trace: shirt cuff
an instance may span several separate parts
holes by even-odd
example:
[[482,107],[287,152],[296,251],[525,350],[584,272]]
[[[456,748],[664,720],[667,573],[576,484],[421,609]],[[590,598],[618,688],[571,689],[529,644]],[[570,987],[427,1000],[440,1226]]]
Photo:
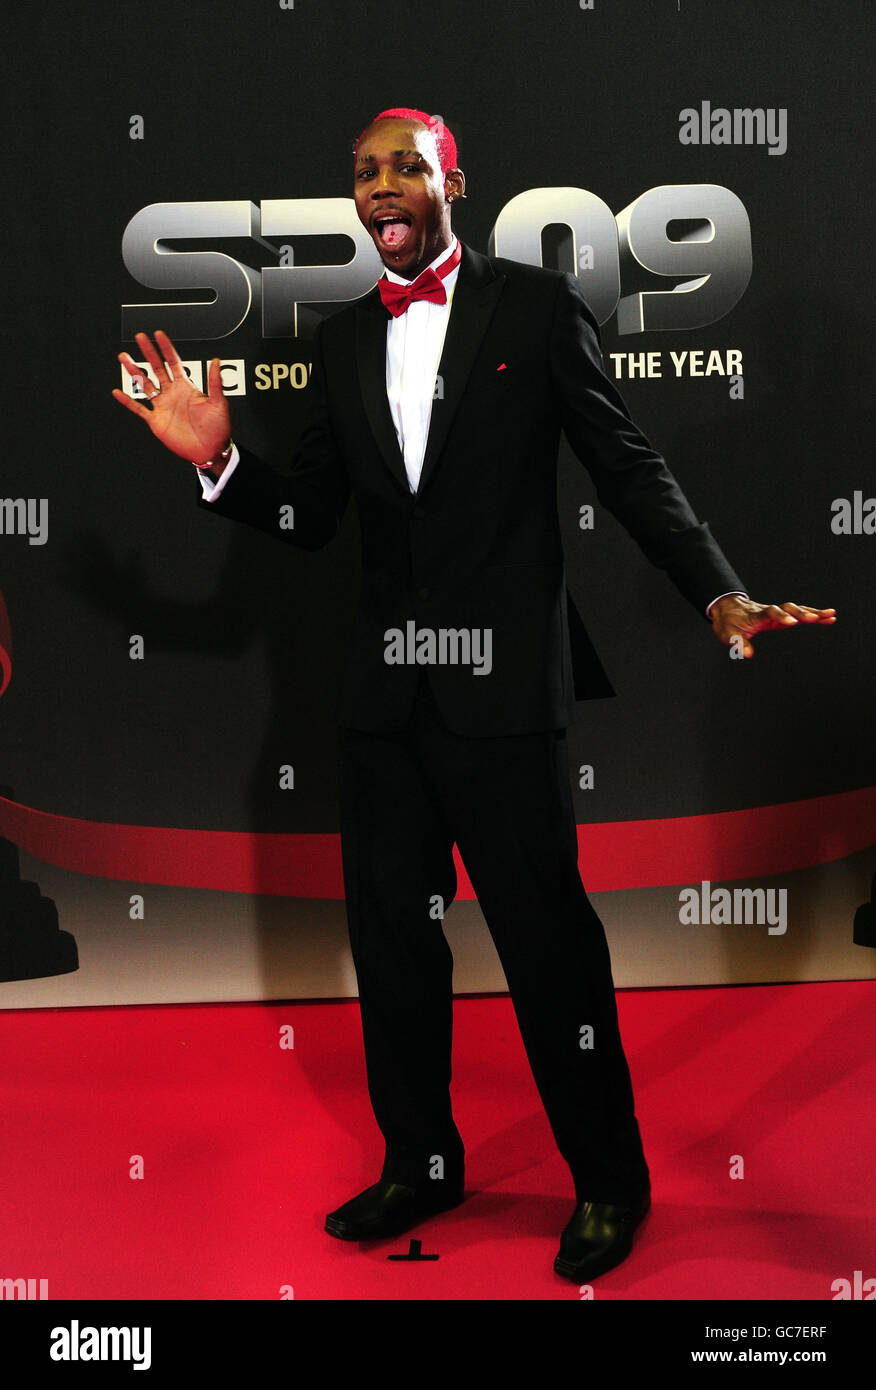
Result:
[[215,480],[202,470],[198,469],[198,477],[201,484],[203,499],[210,503],[218,498],[238,464],[240,456],[236,445],[232,444],[232,450],[228,463],[219,478]]
[[713,607],[721,598],[728,596],[737,596],[748,599],[749,595],[740,591],[728,591],[728,593],[719,595],[709,603],[705,611],[707,618],[709,618]]

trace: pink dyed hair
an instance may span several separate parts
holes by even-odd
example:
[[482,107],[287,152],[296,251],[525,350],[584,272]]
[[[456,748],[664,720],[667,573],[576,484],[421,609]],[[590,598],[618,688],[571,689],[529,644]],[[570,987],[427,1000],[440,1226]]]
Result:
[[[445,173],[450,169],[457,168],[457,147],[453,135],[440,119],[426,112],[410,108],[392,108],[380,112],[368,125],[385,118],[394,118],[420,122],[429,128],[435,137],[441,172]],[[354,148],[354,161],[362,138],[361,133]]]

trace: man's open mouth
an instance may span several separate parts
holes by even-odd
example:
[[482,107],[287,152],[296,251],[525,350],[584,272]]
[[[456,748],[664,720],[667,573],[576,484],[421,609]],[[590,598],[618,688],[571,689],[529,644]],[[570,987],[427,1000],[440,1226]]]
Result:
[[410,232],[411,220],[406,215],[397,213],[388,213],[376,217],[372,224],[382,246],[390,250],[399,250],[404,244]]

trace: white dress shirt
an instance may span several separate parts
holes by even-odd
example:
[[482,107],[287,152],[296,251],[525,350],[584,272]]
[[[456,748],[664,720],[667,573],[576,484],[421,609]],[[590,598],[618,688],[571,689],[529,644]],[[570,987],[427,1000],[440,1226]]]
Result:
[[[458,265],[442,280],[448,297],[443,305],[425,300],[414,300],[404,313],[389,320],[387,327],[386,383],[390,408],[405,466],[411,492],[416,492],[419,483],[429,431],[438,370],[459,270]],[[457,242],[454,236],[452,244],[431,263],[431,268],[437,270],[454,252]],[[386,277],[397,284],[411,283],[403,277],[387,269]]]
[[[411,491],[416,491],[421,473],[429,430],[439,364],[459,269],[458,264],[443,280],[447,298],[443,305],[424,300],[413,301],[404,314],[389,319],[387,325],[386,375],[387,396]],[[219,479],[215,481],[203,472],[199,473],[203,496],[209,503],[219,496],[239,462],[239,453],[234,445],[229,461]],[[454,237],[450,245],[430,263],[430,268],[437,270],[454,252],[458,240]],[[386,269],[387,278],[399,284],[410,284],[410,280]]]
[[[425,300],[414,300],[403,314],[388,320],[386,346],[386,384],[388,400],[411,492],[416,492],[421,474],[429,431],[438,370],[459,270],[458,264],[443,280],[447,296],[444,305]],[[219,496],[238,464],[240,455],[234,445],[229,461],[219,479],[214,481],[202,472],[198,473],[204,498],[209,503]],[[454,237],[450,245],[430,263],[431,268],[437,270],[454,252],[458,240]],[[386,277],[397,284],[410,284],[410,280],[386,269]],[[719,595],[706,608],[707,617],[713,605],[723,595]]]

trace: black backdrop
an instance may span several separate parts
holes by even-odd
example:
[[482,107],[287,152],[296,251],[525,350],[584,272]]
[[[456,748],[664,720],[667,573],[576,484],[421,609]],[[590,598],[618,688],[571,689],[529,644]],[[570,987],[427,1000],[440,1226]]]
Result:
[[[584,704],[570,736],[571,761],[595,766],[595,788],[576,792],[580,822],[710,814],[843,792],[874,784],[872,535],[833,533],[831,502],[872,493],[869,306],[871,213],[867,197],[870,64],[865,61],[868,6],[678,0],[460,4],[244,3],[227,0],[75,7],[53,1],[7,14],[7,234],[2,497],[48,499],[47,543],[0,535],[0,580],[14,636],[14,676],[0,707],[0,777],[26,805],[85,820],[229,830],[336,831],[334,696],[357,584],[356,519],[351,508],[339,539],[318,554],[300,554],[196,510],[192,473],[114,402],[122,305],[163,299],[130,276],[119,252],[125,226],[148,203],[350,197],[351,142],[378,109],[404,103],[441,113],[456,134],[469,195],[454,213],[456,232],[483,251],[502,207],[527,188],[576,186],[594,191],[616,213],[656,185],[722,184],[742,200],[751,224],[752,277],[738,304],[705,328],[619,335],[614,316],[602,326],[604,352],[662,351],[664,377],[620,383],[635,418],[658,446],[756,598],[836,606],[837,627],[761,637],[754,662],[737,662],[603,511],[591,533],[578,530],[578,507],[595,499],[585,471],[564,445],[559,485],[570,585],[620,698]],[[183,357],[244,359],[248,391],[232,401],[235,434],[282,467],[305,409],[306,389],[255,390],[254,365],[309,361],[309,339],[263,339],[257,309],[229,338],[179,342]],[[678,113],[702,103],[787,110],[787,151],[775,156],[763,145],[682,145]],[[733,400],[726,375],[675,379],[668,349],[741,350],[745,396]],[[337,260],[334,241],[291,237],[297,264]],[[278,264],[265,247],[203,242],[259,265]],[[279,790],[277,769],[296,767],[295,793]],[[145,637],[145,660],[129,659],[130,635]],[[143,139],[129,138],[133,115],[143,116]]]

